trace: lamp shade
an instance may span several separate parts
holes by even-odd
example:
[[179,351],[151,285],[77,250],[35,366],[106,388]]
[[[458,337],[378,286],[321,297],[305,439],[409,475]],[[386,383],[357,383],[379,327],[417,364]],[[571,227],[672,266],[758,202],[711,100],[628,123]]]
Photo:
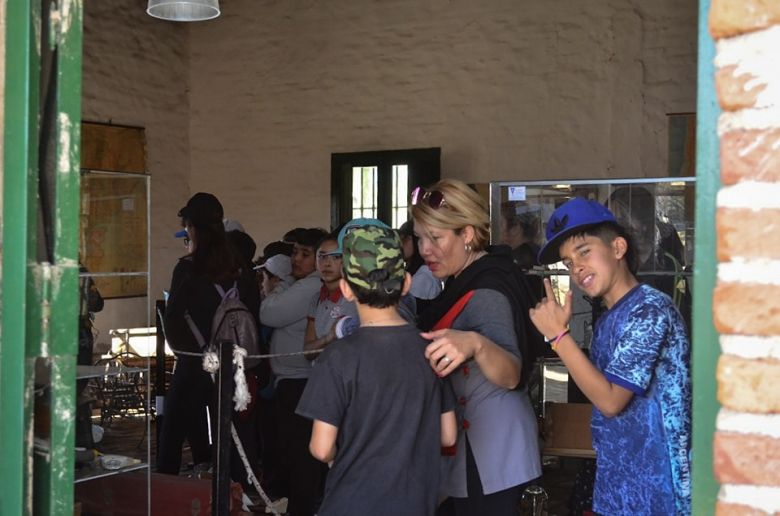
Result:
[[147,14],[156,18],[172,21],[178,21],[185,22],[209,20],[220,16],[220,10],[218,0],[148,0]]

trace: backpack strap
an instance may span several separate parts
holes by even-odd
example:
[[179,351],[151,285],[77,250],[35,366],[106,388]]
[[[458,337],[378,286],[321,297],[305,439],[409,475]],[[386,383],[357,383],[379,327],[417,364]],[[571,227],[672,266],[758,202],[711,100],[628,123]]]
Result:
[[200,346],[201,350],[206,349],[207,343],[191,317],[188,311],[185,310],[184,317],[193,335]]
[[432,331],[449,328],[451,327],[453,322],[465,307],[468,302],[474,294],[475,290],[471,290],[462,296],[445,314],[433,327]]
[[227,297],[238,297],[237,281],[234,281],[232,286],[226,291],[220,284],[214,283],[214,286],[223,301]]
[[[474,290],[469,291],[460,298],[458,300],[433,327],[432,331],[449,328],[451,327],[453,322],[462,311],[475,292]],[[441,456],[456,456],[457,445],[447,447],[441,447]]]

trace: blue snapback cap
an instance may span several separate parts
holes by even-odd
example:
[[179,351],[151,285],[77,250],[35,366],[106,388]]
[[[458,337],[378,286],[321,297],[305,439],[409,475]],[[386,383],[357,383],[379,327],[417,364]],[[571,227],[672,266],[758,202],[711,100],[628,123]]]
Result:
[[546,236],[547,242],[541,249],[538,255],[539,263],[544,264],[550,264],[560,261],[559,250],[562,243],[569,237],[590,227],[605,223],[617,223],[616,218],[605,206],[596,201],[579,197],[575,197],[558,207],[553,213],[546,226]]
[[386,224],[379,219],[371,218],[355,218],[346,223],[340,230],[337,238],[338,248],[330,253],[328,254],[343,254],[343,240],[346,234],[357,228],[369,226],[376,226],[385,229],[392,229]]

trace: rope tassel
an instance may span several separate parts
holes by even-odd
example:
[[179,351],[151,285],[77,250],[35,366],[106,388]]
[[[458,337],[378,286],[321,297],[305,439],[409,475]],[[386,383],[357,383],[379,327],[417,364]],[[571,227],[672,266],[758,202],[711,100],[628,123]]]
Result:
[[233,364],[236,366],[234,375],[235,387],[233,400],[235,403],[235,410],[240,412],[246,409],[251,400],[251,395],[248,390],[244,368],[244,360],[247,355],[247,351],[243,348],[238,346],[233,346]]
[[203,370],[212,374],[216,374],[219,368],[219,357],[215,351],[207,351],[203,353]]
[[[234,378],[235,386],[233,401],[235,402],[234,409],[239,412],[246,410],[252,398],[247,386],[244,363],[247,353],[245,349],[239,346],[233,345],[233,358],[232,362],[235,366]],[[203,353],[203,370],[211,374],[216,374],[219,369],[219,357],[215,351],[207,351]]]

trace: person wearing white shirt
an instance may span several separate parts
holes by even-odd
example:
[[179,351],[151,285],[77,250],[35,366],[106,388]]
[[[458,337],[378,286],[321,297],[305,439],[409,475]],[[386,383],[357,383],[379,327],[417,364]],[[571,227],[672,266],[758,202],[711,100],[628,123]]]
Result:
[[[276,381],[274,412],[282,470],[280,474],[287,482],[289,503],[288,512],[294,515],[309,515],[316,513],[316,504],[323,491],[326,467],[311,456],[308,449],[312,425],[311,421],[294,413],[311,371],[311,363],[303,354],[294,356],[271,358],[271,365]],[[275,289],[261,302],[260,319],[262,324],[274,328],[270,346],[272,354],[303,352],[308,311],[311,298],[320,290],[321,280],[315,268],[315,254],[317,244],[327,233],[317,227],[300,232],[291,257],[291,274],[295,281],[288,289]]]

